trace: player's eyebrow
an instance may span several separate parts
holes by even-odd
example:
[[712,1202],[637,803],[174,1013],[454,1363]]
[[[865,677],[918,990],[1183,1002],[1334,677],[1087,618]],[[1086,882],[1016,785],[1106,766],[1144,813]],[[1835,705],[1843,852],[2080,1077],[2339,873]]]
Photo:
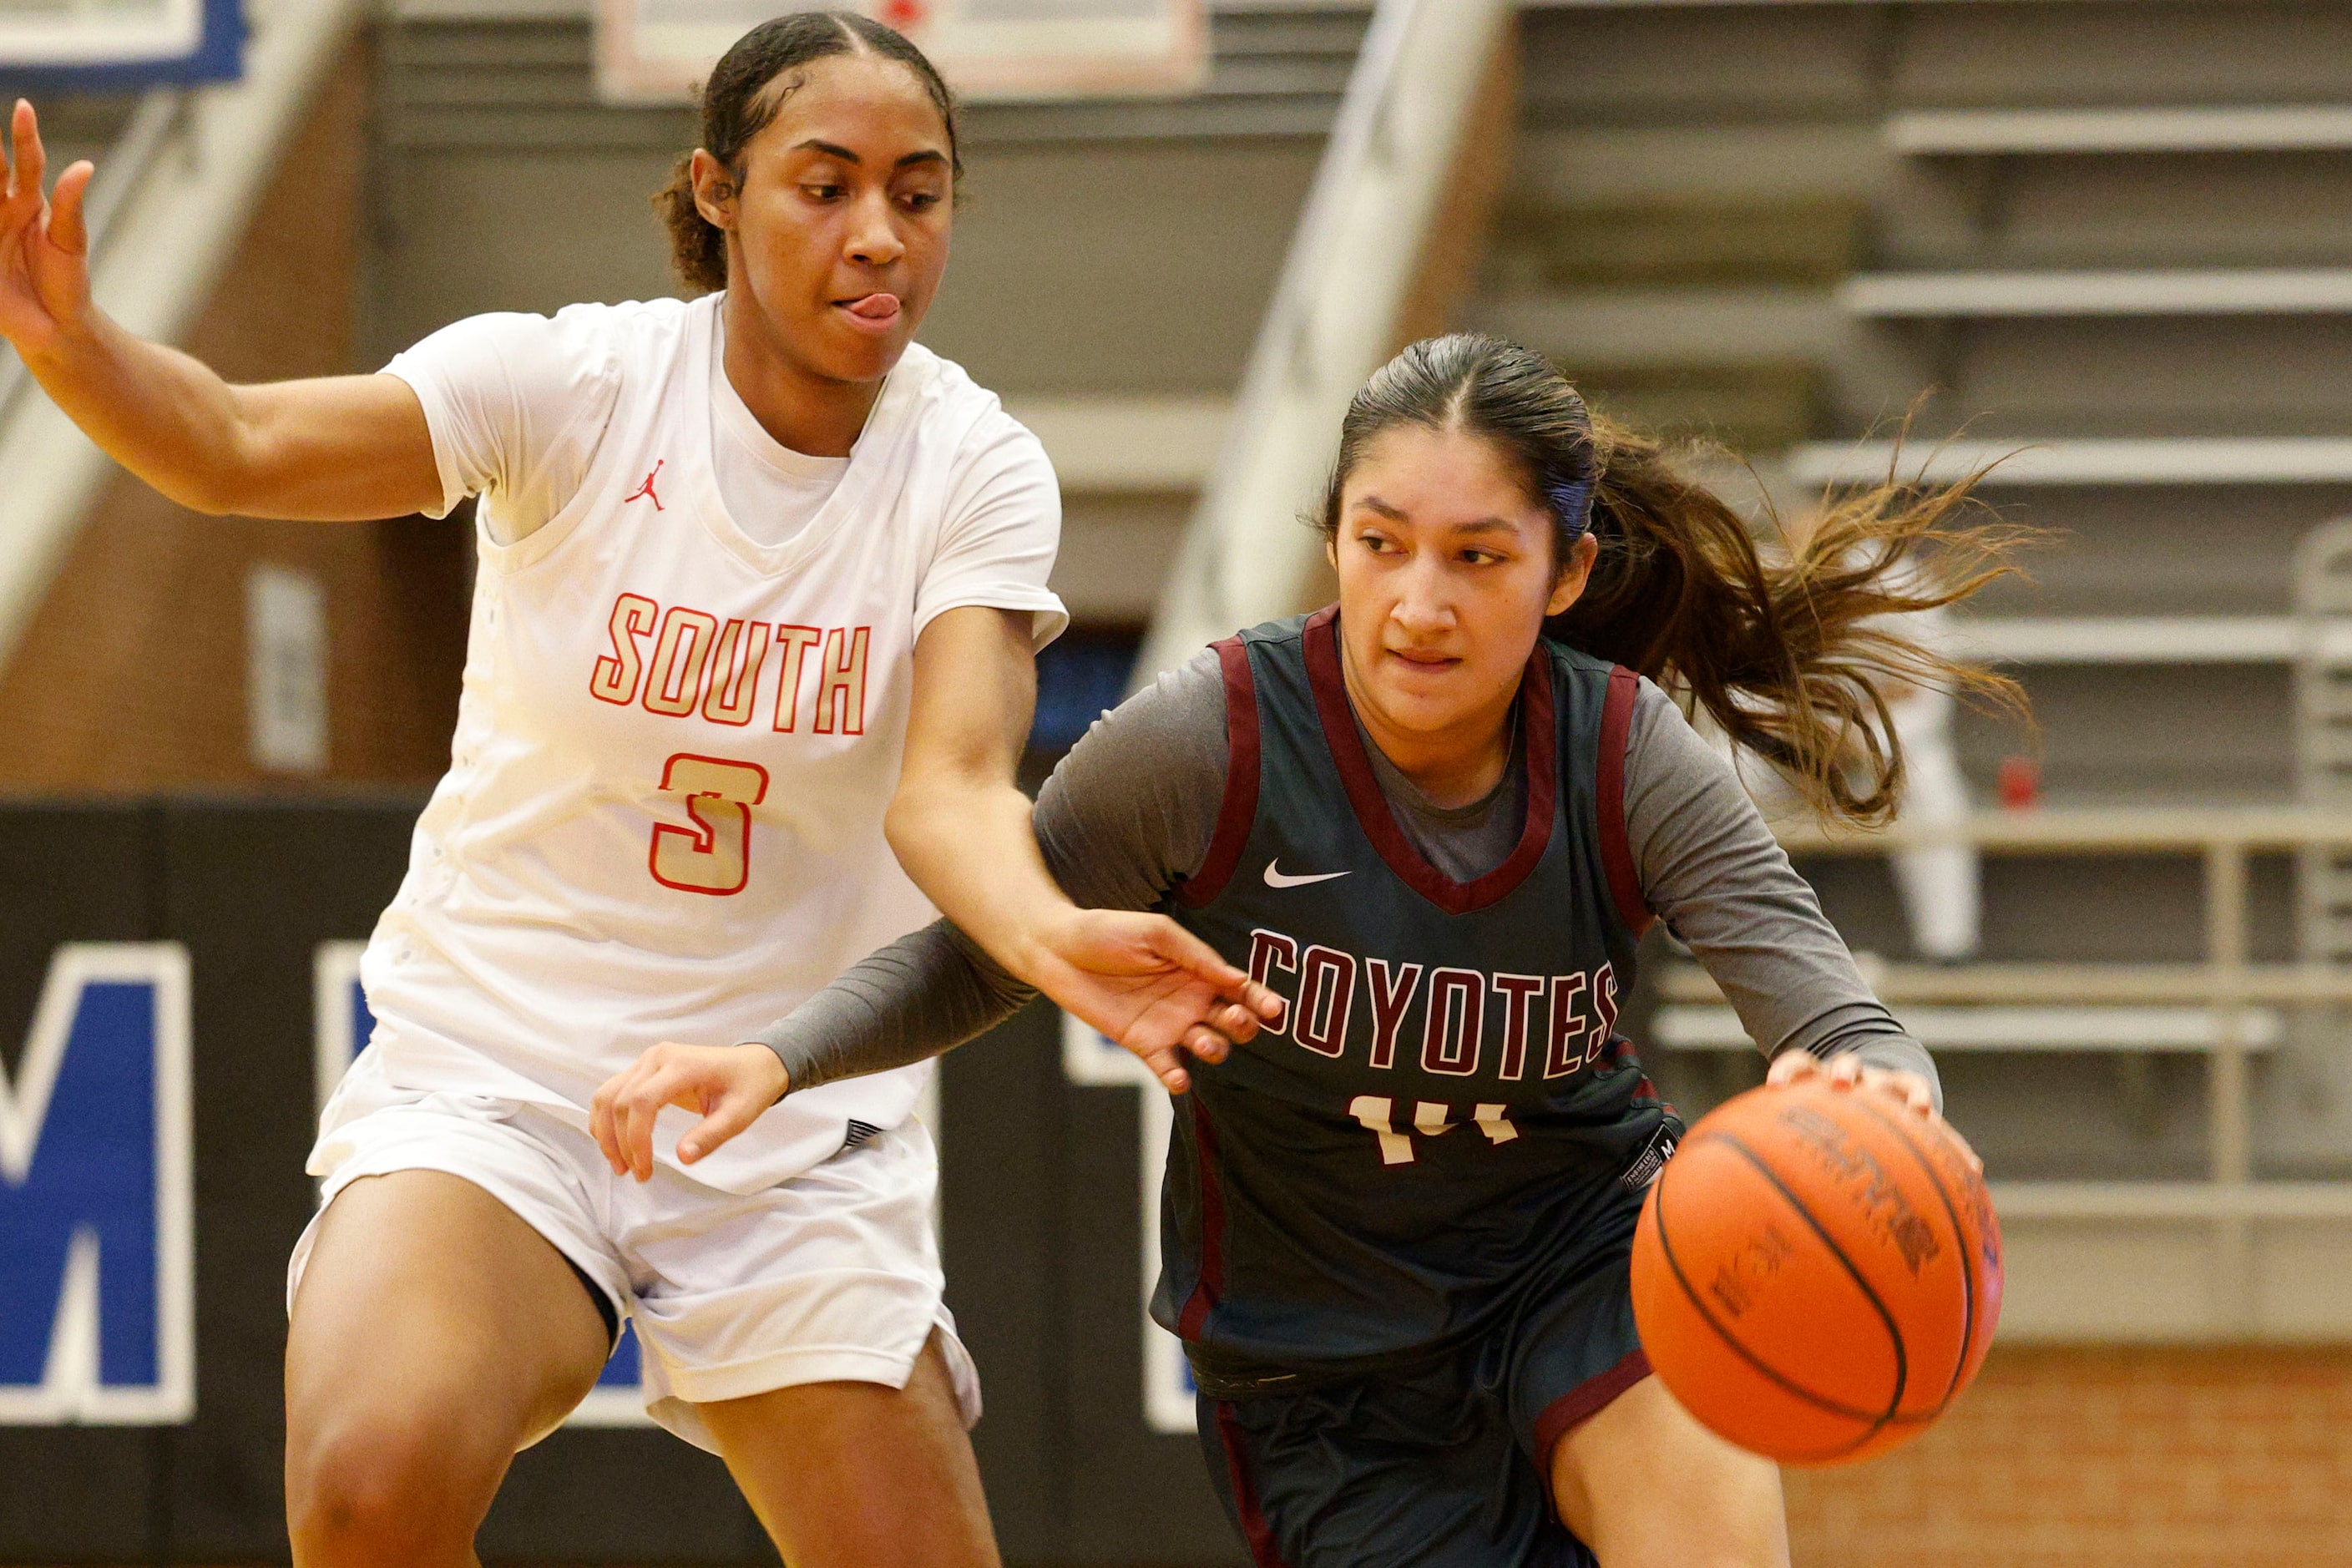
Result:
[[[793,151],[812,151],[853,165],[863,166],[861,154],[841,145],[813,138],[795,144]],[[944,153],[934,149],[925,149],[903,156],[897,161],[893,167],[900,169],[925,163],[947,164],[950,161]]]
[[[1489,517],[1473,521],[1452,526],[1447,531],[1456,535],[1496,532],[1517,533],[1517,527],[1511,521],[1498,517]],[[1412,521],[1409,513],[1385,501],[1377,496],[1369,494],[1358,499],[1356,505],[1393,521],[1409,522]]]

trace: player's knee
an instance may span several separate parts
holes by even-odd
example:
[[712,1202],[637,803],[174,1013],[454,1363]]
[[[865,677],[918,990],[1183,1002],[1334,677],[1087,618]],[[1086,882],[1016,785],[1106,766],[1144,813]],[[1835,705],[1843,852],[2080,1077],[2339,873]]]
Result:
[[461,1551],[473,1536],[483,1503],[494,1489],[500,1467],[421,1411],[349,1412],[322,1429],[289,1433],[287,1487],[289,1530],[300,1568],[345,1568],[428,1561]]

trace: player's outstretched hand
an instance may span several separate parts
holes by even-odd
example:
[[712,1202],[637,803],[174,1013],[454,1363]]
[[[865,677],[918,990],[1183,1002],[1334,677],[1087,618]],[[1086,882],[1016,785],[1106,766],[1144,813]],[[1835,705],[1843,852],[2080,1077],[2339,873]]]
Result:
[[1181,1052],[1212,1063],[1223,1061],[1231,1047],[1254,1037],[1262,1021],[1279,1018],[1283,1005],[1275,994],[1227,962],[1204,942],[1164,916],[1133,911],[1075,910],[1062,925],[1041,939],[1027,978],[1056,1003],[1142,1059],[1171,1093],[1184,1093],[1191,1084]]
[[692,1165],[741,1131],[781,1098],[789,1087],[788,1075],[776,1054],[759,1043],[709,1047],[665,1041],[645,1051],[635,1063],[603,1084],[592,1100],[591,1131],[615,1173],[634,1176],[640,1182],[649,1181],[654,1166],[653,1137],[658,1111],[674,1105],[702,1117],[678,1142],[679,1162]]
[[1898,1104],[1906,1113],[1930,1123],[1958,1146],[1975,1171],[1981,1174],[1983,1163],[1964,1138],[1936,1111],[1933,1087],[1919,1074],[1869,1066],[1851,1052],[1834,1056],[1825,1063],[1808,1051],[1790,1050],[1773,1061],[1767,1081],[1773,1086],[1788,1086],[1822,1077],[1833,1088],[1856,1089],[1879,1095]]
[[81,325],[90,311],[90,288],[84,198],[95,168],[88,160],[75,163],[58,178],[53,198],[45,186],[47,161],[35,110],[21,98],[14,103],[5,189],[0,189],[0,331],[28,360],[49,350],[62,334]]

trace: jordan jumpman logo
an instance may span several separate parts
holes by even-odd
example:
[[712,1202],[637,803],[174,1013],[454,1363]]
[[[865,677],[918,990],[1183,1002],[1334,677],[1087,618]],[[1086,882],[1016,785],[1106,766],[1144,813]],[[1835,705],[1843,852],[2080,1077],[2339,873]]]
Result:
[[653,500],[657,511],[666,510],[655,489],[656,479],[666,459],[656,461],[654,469],[648,473],[639,489],[625,498],[624,505],[639,499],[649,499]]

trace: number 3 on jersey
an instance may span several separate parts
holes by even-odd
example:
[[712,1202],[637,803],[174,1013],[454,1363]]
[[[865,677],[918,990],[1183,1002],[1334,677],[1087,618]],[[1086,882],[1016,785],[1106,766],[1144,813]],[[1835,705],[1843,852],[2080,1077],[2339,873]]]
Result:
[[666,760],[660,789],[681,797],[692,826],[656,824],[653,829],[649,857],[649,872],[657,882],[675,889],[721,896],[739,893],[748,882],[752,806],[762,803],[770,779],[758,764],[680,752]]

